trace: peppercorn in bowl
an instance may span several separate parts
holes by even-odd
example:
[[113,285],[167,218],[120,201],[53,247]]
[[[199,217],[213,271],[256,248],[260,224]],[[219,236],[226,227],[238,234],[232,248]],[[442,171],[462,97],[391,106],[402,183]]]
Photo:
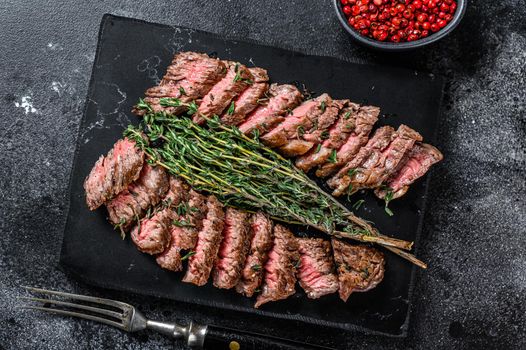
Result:
[[356,41],[365,46],[384,51],[405,51],[428,45],[439,40],[449,34],[460,22],[466,10],[467,0],[333,0],[337,16],[343,26]]

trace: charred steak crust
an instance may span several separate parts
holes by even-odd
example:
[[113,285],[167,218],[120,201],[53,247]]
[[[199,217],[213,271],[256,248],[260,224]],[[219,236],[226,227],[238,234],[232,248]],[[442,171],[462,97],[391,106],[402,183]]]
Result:
[[214,267],[213,276],[213,285],[218,288],[229,289],[234,287],[238,282],[241,275],[241,271],[244,266],[246,258],[250,248],[251,239],[250,235],[252,232],[249,226],[249,221],[250,215],[246,212],[229,207],[225,211],[225,223],[223,231],[223,238]]
[[266,70],[257,67],[248,69],[252,75],[254,80],[252,84],[247,88],[233,101],[232,110],[228,109],[221,118],[222,123],[229,125],[237,125],[244,121],[248,114],[258,107],[258,100],[263,97],[269,86],[268,82],[269,78]]
[[328,294],[335,293],[339,287],[338,279],[335,273],[335,268],[332,255],[331,243],[322,239],[316,238],[297,238],[300,255],[300,265],[297,274],[300,286],[304,289],[309,298],[315,299]]
[[332,245],[338,274],[340,298],[345,302],[352,292],[365,292],[377,286],[383,280],[385,269],[385,260],[383,254],[375,248],[363,245],[352,245],[337,239],[332,239]]
[[252,112],[251,112],[243,123],[239,125],[240,131],[248,135],[252,134],[257,130],[258,134],[263,134],[284,120],[284,116],[301,102],[303,97],[299,90],[293,85],[286,84],[280,85],[276,84],[272,84],[264,97],[256,102],[260,105]]
[[216,259],[219,248],[222,238],[222,233],[224,226],[224,213],[222,205],[215,196],[209,196],[207,202],[207,214],[203,224],[203,228],[199,231],[198,236],[197,244],[195,248],[195,254],[189,258],[188,269],[182,281],[192,283],[199,286],[206,284],[213,266]]
[[421,141],[422,137],[419,133],[407,126],[402,124],[399,127],[393,139],[389,145],[382,153],[375,156],[371,156],[365,161],[357,172],[352,176],[352,182],[355,190],[362,188],[374,188],[379,186],[394,172],[406,153],[411,149],[416,141]]
[[334,190],[332,194],[335,196],[339,196],[347,192],[353,192],[354,188],[350,187],[353,175],[363,163],[372,157],[376,157],[389,145],[395,134],[395,132],[393,128],[389,126],[385,126],[376,130],[375,134],[350,162],[345,165],[337,174],[327,181],[327,185]]
[[182,251],[194,249],[196,244],[198,231],[203,228],[203,220],[207,213],[206,198],[205,196],[191,189],[187,193],[185,200],[181,202],[176,206],[172,206],[172,210],[171,221],[168,230],[171,237],[171,243],[164,252],[157,256],[156,262],[163,268],[174,271],[182,271]]
[[237,62],[226,61],[227,71],[225,76],[218,82],[211,89],[203,98],[198,108],[197,113],[193,118],[193,121],[198,124],[202,124],[205,120],[200,116],[211,117],[215,115],[220,115],[226,110],[233,100],[253,83],[253,77],[247,67]]
[[340,101],[344,106],[340,111],[338,115],[338,119],[328,130],[328,132],[323,132],[319,134],[320,139],[326,138],[321,144],[320,148],[313,148],[306,154],[296,159],[295,165],[300,169],[306,172],[317,166],[324,164],[330,156],[333,150],[339,149],[345,142],[355,128],[356,116],[360,106],[347,100]]
[[334,161],[328,161],[320,167],[316,172],[316,176],[321,177],[327,177],[335,173],[342,167],[354,159],[361,147],[367,144],[369,135],[378,118],[380,111],[379,107],[369,106],[362,106],[358,111],[355,120],[355,125],[354,129],[343,144],[339,147]]
[[262,142],[269,147],[274,148],[280,147],[286,145],[287,141],[297,138],[314,127],[319,117],[326,111],[326,106],[332,103],[332,100],[328,94],[322,94],[322,95],[312,100],[305,101],[299,106],[294,109],[291,114],[286,117],[282,122],[269,132],[261,137]]
[[118,225],[125,230],[135,221],[141,218],[149,207],[158,204],[168,190],[169,186],[169,179],[165,169],[159,166],[153,167],[148,164],[144,164],[139,177],[136,181],[129,185],[127,189],[123,191],[110,201],[106,205],[108,211],[109,221],[114,225]]
[[409,152],[405,156],[403,160],[399,164],[397,168],[386,182],[386,186],[375,190],[376,197],[384,198],[388,190],[384,187],[387,187],[392,193],[392,199],[398,198],[404,195],[407,191],[410,185],[427,172],[432,165],[442,160],[443,156],[439,150],[433,146],[428,144],[417,142]]
[[252,239],[250,245],[250,250],[241,273],[241,277],[236,287],[236,291],[248,297],[251,297],[260,285],[263,277],[263,269],[268,258],[268,251],[272,248],[273,240],[272,222],[263,212],[258,212],[252,215],[250,222],[250,228],[252,232]]
[[265,275],[261,294],[258,295],[255,305],[256,308],[268,302],[284,299],[295,293],[296,273],[296,267],[299,261],[298,243],[296,239],[288,229],[281,225],[277,224],[274,227],[274,240],[273,247],[269,254],[269,258],[265,266]]
[[[160,105],[160,98],[177,98],[186,103],[203,98],[212,88],[213,86],[225,76],[226,70],[225,64],[221,61],[217,59],[211,58],[205,54],[190,52],[182,52],[175,55],[165,75],[159,85],[151,88],[146,91],[145,102],[149,103],[154,112],[164,111],[171,114],[178,114],[184,111],[185,107],[164,107]],[[141,116],[145,114],[145,110],[134,107],[133,112],[137,115]]]
[[118,140],[106,156],[101,156],[97,161],[84,182],[84,188],[86,195],[86,202],[90,210],[96,209],[122,191],[132,182],[138,178],[144,163],[144,152],[138,147],[134,141],[125,138]]
[[154,255],[163,252],[170,243],[170,236],[168,230],[169,223],[171,219],[171,208],[165,208],[156,212],[150,217],[143,218],[140,223],[133,228],[131,232],[131,236],[132,240],[140,251],[146,253]]

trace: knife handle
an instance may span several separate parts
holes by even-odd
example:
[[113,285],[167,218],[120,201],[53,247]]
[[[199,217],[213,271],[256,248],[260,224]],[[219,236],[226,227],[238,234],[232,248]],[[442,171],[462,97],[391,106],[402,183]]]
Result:
[[293,349],[322,349],[319,347],[280,338],[247,332],[241,332],[233,329],[209,325],[208,325],[204,336],[203,349],[208,350],[258,350],[266,348]]

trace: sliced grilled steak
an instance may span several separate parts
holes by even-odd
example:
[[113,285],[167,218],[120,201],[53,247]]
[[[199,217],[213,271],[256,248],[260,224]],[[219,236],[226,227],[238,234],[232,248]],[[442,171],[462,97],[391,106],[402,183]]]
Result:
[[373,153],[362,165],[355,173],[352,177],[351,182],[355,191],[361,188],[374,188],[379,186],[394,172],[406,153],[411,149],[416,141],[421,141],[422,137],[419,133],[405,125],[401,124],[399,127],[393,139],[387,148],[380,153]]
[[217,83],[212,88],[204,97],[198,108],[197,114],[193,118],[194,123],[202,124],[205,120],[200,116],[203,115],[209,117],[216,115],[220,116],[228,107],[233,99],[250,86],[253,81],[253,77],[247,67],[236,62],[226,62],[228,68],[225,76]]
[[237,292],[243,294],[248,297],[251,297],[260,285],[263,277],[263,269],[268,259],[268,253],[272,247],[273,241],[272,222],[263,212],[258,212],[252,216],[251,220],[252,240],[250,244],[250,251],[241,274],[241,278],[236,287]]
[[134,227],[131,232],[131,236],[132,240],[140,251],[153,255],[163,252],[169,244],[171,238],[168,231],[168,227],[171,219],[171,208],[164,208],[153,214],[152,217],[142,219],[139,224]]
[[217,255],[222,238],[222,233],[224,226],[224,214],[222,205],[215,196],[209,196],[207,202],[207,214],[203,224],[203,228],[199,231],[197,244],[195,248],[195,254],[189,258],[188,269],[182,281],[192,283],[199,286],[206,284]]
[[[178,114],[184,111],[185,107],[164,107],[160,105],[160,98],[177,98],[186,103],[200,99],[208,93],[216,83],[226,75],[226,67],[224,63],[217,59],[211,58],[206,55],[193,52],[182,52],[175,55],[170,66],[168,67],[167,72],[158,86],[148,89],[145,94],[145,102],[149,103],[154,111],[165,111],[172,114]],[[135,107],[132,112],[138,115],[144,115],[146,111]]]
[[326,106],[332,103],[332,99],[326,94],[322,94],[322,95],[312,100],[306,101],[292,111],[292,114],[286,117],[285,120],[269,132],[261,137],[263,143],[272,148],[283,146],[290,140],[301,137],[305,133],[313,128],[318,119],[326,110]]
[[334,124],[338,116],[338,112],[343,106],[343,101],[335,100],[328,106],[324,107],[325,110],[314,123],[313,127],[306,134],[298,135],[298,139],[289,140],[287,143],[279,148],[280,153],[287,157],[294,157],[303,155],[313,148],[316,145],[320,143],[329,136],[329,127]]
[[377,120],[380,110],[378,107],[370,106],[361,106],[355,121],[355,127],[353,131],[342,146],[338,150],[336,154],[336,162],[329,161],[321,166],[316,172],[316,176],[321,177],[326,177],[333,174],[350,161],[356,156],[362,146],[368,142],[368,136]]
[[383,254],[375,248],[363,245],[352,245],[336,239],[332,239],[332,243],[335,261],[337,266],[339,285],[339,296],[345,303],[352,292],[365,292],[377,286],[383,280],[385,269],[385,262]]
[[159,166],[153,167],[145,163],[137,180],[128,186],[128,188],[120,193],[106,205],[108,210],[109,220],[113,225],[118,225],[124,229],[128,228],[131,223],[136,220],[141,218],[146,210],[151,206],[157,205],[169,189],[169,179],[165,169]]
[[181,251],[186,250],[193,249],[196,244],[198,231],[203,227],[203,219],[206,215],[207,208],[206,203],[206,197],[201,194],[191,190],[184,195],[184,200],[172,206],[171,220],[168,226],[168,229],[171,239],[169,246],[160,254],[156,258],[157,263],[163,268],[174,271],[182,271]]
[[225,223],[223,233],[223,239],[218,253],[218,257],[215,263],[213,275],[213,285],[218,288],[229,289],[235,286],[239,280],[241,275],[241,271],[244,266],[245,260],[250,248],[251,234],[249,223],[250,214],[240,210],[228,207],[225,213]]
[[90,210],[94,210],[125,189],[130,183],[138,178],[144,161],[144,152],[137,147],[134,141],[125,138],[116,142],[114,146],[106,156],[101,156],[97,161],[84,182],[84,187],[86,195],[86,202]]
[[339,196],[348,191],[353,192],[353,188],[349,188],[352,182],[353,175],[362,165],[365,161],[379,156],[384,149],[388,147],[395,134],[395,132],[393,128],[389,126],[385,126],[378,129],[373,136],[364,147],[362,147],[356,156],[334,176],[326,182],[334,190],[332,194],[335,196]]
[[265,101],[260,101],[262,104],[249,114],[248,118],[238,127],[245,134],[252,134],[254,130],[258,130],[259,134],[263,134],[271,129],[285,119],[282,117],[299,104],[302,100],[302,96],[299,90],[294,85],[282,85],[272,84],[267,94],[269,96],[263,100]]
[[288,229],[278,224],[274,226],[274,238],[273,247],[269,254],[269,258],[265,266],[265,275],[261,294],[257,298],[255,305],[256,308],[268,302],[284,299],[295,293],[296,273],[296,267],[299,260],[298,243],[296,239]]
[[185,181],[180,178],[173,176],[169,176],[169,187],[168,191],[162,201],[164,206],[169,207],[176,207],[181,203],[187,201],[189,195],[190,187]]
[[[346,107],[340,110],[338,117],[338,121],[329,128],[328,132],[328,136],[323,142],[319,148],[313,148],[306,154],[298,158],[295,163],[297,167],[307,173],[311,169],[326,162],[330,156],[333,150],[339,149],[345,142],[355,128],[356,117],[360,106],[345,100]],[[322,133],[319,138],[323,139],[326,137],[326,133]]]
[[[386,185],[392,193],[392,199],[398,198],[404,195],[407,191],[410,185],[427,172],[432,165],[442,160],[443,156],[439,150],[428,144],[417,142],[404,158],[406,158],[399,164],[398,168],[387,181]],[[377,188],[374,193],[380,198],[384,198],[387,193],[386,188]]]
[[265,93],[269,88],[267,71],[261,68],[249,68],[249,70],[252,75],[254,80],[252,85],[251,85],[240,94],[234,102],[233,109],[229,114],[230,107],[227,112],[225,112],[221,118],[222,122],[227,125],[237,125],[244,121],[248,114],[258,107],[258,100],[263,97]]
[[297,238],[300,255],[300,264],[297,275],[299,280],[300,285],[305,291],[309,298],[315,299],[328,294],[334,293],[339,289],[338,279],[335,273],[335,269],[332,254],[331,243],[322,239],[314,238]]

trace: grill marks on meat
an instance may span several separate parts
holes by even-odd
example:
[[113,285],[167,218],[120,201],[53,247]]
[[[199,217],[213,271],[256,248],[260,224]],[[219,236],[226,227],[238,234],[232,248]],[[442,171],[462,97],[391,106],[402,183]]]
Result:
[[237,125],[244,121],[248,114],[258,107],[258,100],[263,97],[269,86],[268,82],[269,78],[266,70],[257,67],[248,69],[252,75],[254,80],[252,84],[241,93],[234,102],[234,108],[231,114],[225,112],[221,118],[222,123],[228,125]]
[[253,81],[253,77],[247,67],[237,62],[225,62],[228,68],[225,76],[218,82],[211,89],[204,97],[198,108],[197,114],[193,116],[193,121],[198,124],[204,123],[204,119],[200,116],[211,117],[214,115],[221,115],[221,113],[227,109],[233,99],[247,89]]
[[[443,156],[438,149],[431,145],[417,142],[398,165],[397,169],[386,182],[386,185],[392,193],[392,199],[399,198],[405,194],[411,184],[426,173],[432,165],[442,160]],[[377,188],[374,193],[380,198],[384,198],[387,192],[386,188]]]
[[281,225],[277,224],[274,228],[274,242],[273,247],[269,254],[269,258],[265,266],[265,275],[261,294],[257,298],[255,305],[256,308],[268,302],[284,299],[295,293],[296,273],[296,266],[299,260],[298,243],[296,239],[288,229]]
[[305,291],[309,298],[315,299],[328,294],[334,293],[339,289],[338,279],[335,273],[335,269],[333,261],[331,246],[330,242],[322,239],[314,238],[297,238],[300,255],[300,264],[297,275],[299,280],[300,285]]
[[[345,142],[355,128],[356,116],[359,109],[359,105],[347,101],[343,101],[344,108],[341,109],[338,115],[338,119],[328,130],[328,137],[323,141],[318,149],[313,148],[306,154],[296,159],[295,165],[300,169],[306,172],[317,166],[324,164],[330,156],[333,150],[339,149]],[[325,138],[326,133],[321,133],[320,136],[321,139]]]
[[199,286],[206,284],[217,255],[222,238],[222,233],[224,226],[224,214],[222,205],[215,196],[209,196],[207,202],[207,214],[203,224],[203,228],[199,231],[197,244],[195,248],[195,254],[189,258],[188,269],[182,281],[192,283]]
[[229,289],[235,286],[239,280],[250,246],[251,239],[250,235],[252,232],[249,226],[249,214],[240,210],[228,207],[225,214],[225,223],[223,233],[223,239],[219,250],[218,257],[215,263],[213,277],[213,285],[218,288]]
[[379,156],[382,151],[387,148],[393,138],[395,132],[393,128],[389,126],[385,126],[378,129],[373,136],[351,161],[326,183],[334,190],[332,194],[335,196],[339,196],[349,190],[352,192],[353,188],[348,188],[352,181],[353,174],[359,166],[369,159],[373,159]]
[[346,140],[344,144],[337,150],[335,162],[328,162],[321,166],[316,172],[316,176],[321,177],[326,177],[336,172],[347,163],[352,160],[359,151],[361,147],[368,142],[368,137],[372,129],[378,118],[380,111],[379,107],[369,106],[361,106],[355,120],[355,127],[353,131]]
[[241,273],[241,277],[236,287],[237,292],[243,294],[248,297],[251,297],[260,285],[263,277],[263,268],[267,262],[269,250],[272,248],[273,238],[272,222],[262,211],[252,215],[250,228],[252,232],[252,239],[250,245],[250,250],[243,269]]
[[292,111],[292,114],[286,117],[284,121],[269,132],[261,137],[262,142],[269,147],[274,148],[280,147],[286,145],[288,141],[297,138],[313,128],[318,119],[326,110],[326,106],[332,103],[332,99],[326,94],[322,94],[322,95],[312,100],[306,101]]
[[335,261],[337,266],[339,285],[339,296],[345,303],[352,292],[365,292],[377,286],[383,278],[385,270],[385,262],[383,254],[374,248],[363,245],[352,245],[336,239],[332,239],[332,243]]
[[[174,56],[170,66],[168,67],[167,72],[158,86],[148,89],[145,94],[145,102],[149,103],[152,108],[155,112],[164,111],[168,113],[175,114],[182,113],[186,107],[164,107],[160,105],[160,98],[177,98],[186,103],[200,99],[207,94],[218,81],[225,76],[226,70],[224,62],[210,57],[205,54],[201,54],[193,52],[182,52]],[[133,112],[137,115],[144,115],[146,111],[134,107]]]
[[297,106],[302,101],[303,97],[299,90],[295,86],[287,84],[282,85],[272,84],[267,93],[265,99],[260,99],[261,105],[255,109],[241,125],[239,125],[239,129],[246,134],[252,134],[256,129],[259,134],[263,134],[270,130],[275,126],[284,120],[284,115]]
[[194,248],[196,244],[198,231],[203,227],[203,219],[207,214],[206,197],[192,190],[188,191],[186,183],[183,194],[184,199],[171,207],[170,224],[167,229],[171,239],[169,245],[162,253],[157,256],[156,260],[159,265],[164,268],[173,271],[182,271],[182,251]]
[[144,164],[138,179],[127,187],[128,188],[120,193],[106,205],[107,207],[110,222],[114,225],[118,225],[125,230],[135,220],[142,217],[145,211],[151,206],[157,205],[169,189],[169,179],[165,169],[159,166],[153,167],[148,164]]
[[137,147],[134,141],[125,138],[116,142],[114,146],[106,156],[101,156],[97,161],[84,182],[84,187],[86,195],[86,202],[90,210],[94,210],[112,198],[127,187],[130,183],[138,178],[144,162],[144,152]]

